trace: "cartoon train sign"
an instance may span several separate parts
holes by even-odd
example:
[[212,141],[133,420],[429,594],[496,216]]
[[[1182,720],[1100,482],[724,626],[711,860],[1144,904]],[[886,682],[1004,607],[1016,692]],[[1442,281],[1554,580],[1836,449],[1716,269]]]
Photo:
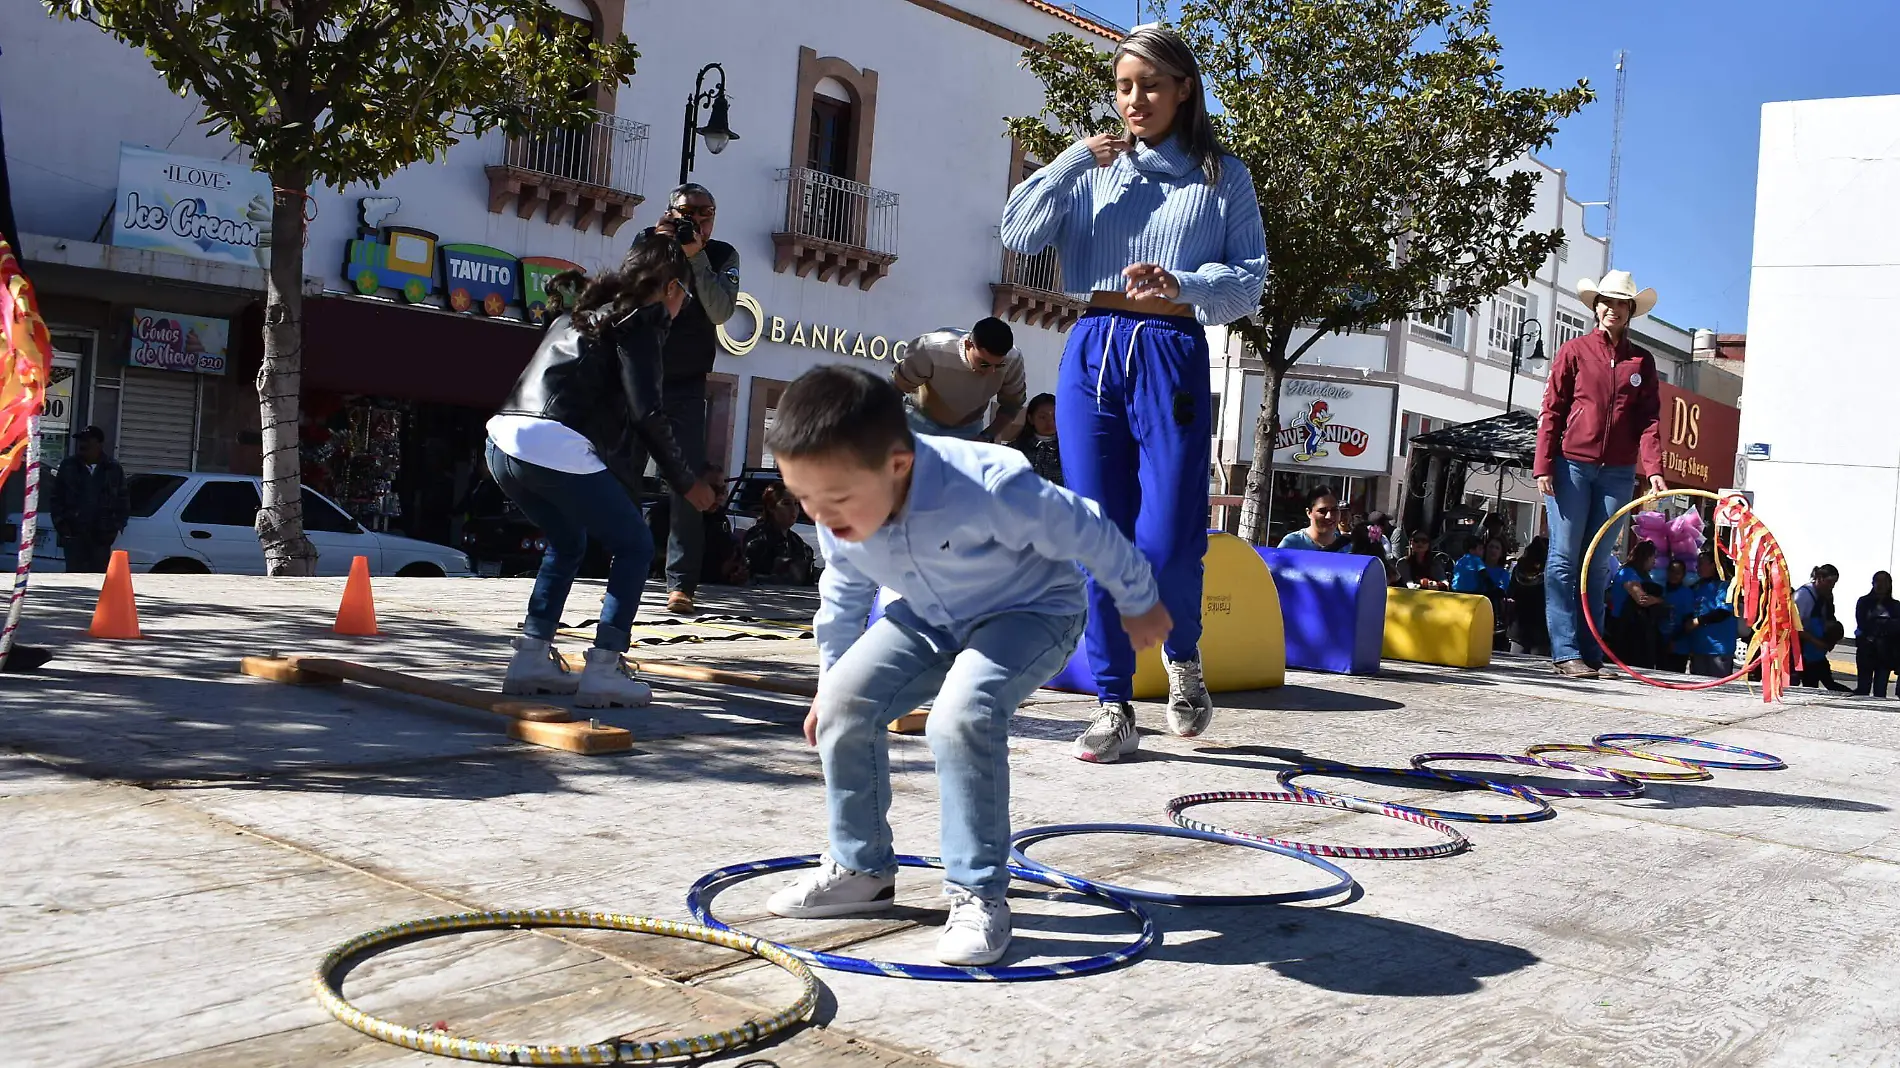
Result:
[[557,257],[533,256],[520,258],[524,305],[529,322],[541,326],[560,313],[568,296],[558,288],[550,290],[549,283],[558,275],[571,270],[584,270],[580,265]]
[[519,261],[513,256],[499,249],[479,244],[459,243],[440,246],[440,253],[443,282],[450,308],[457,312],[468,313],[478,308],[487,317],[501,317],[510,304],[519,303],[521,273]]

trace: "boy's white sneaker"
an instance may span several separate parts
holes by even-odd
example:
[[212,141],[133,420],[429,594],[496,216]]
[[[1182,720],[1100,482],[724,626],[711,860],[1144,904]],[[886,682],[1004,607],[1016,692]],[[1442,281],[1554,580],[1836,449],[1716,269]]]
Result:
[[767,910],[780,917],[807,919],[859,915],[888,910],[895,905],[895,874],[876,875],[857,872],[839,865],[827,854],[816,869],[806,873],[797,881],[773,894],[767,901]]
[[1078,759],[1090,762],[1111,763],[1138,750],[1139,742],[1132,705],[1124,702],[1105,702],[1100,707],[1086,730],[1074,743],[1072,753]]
[[502,693],[513,695],[555,694],[568,695],[575,694],[580,684],[579,676],[567,670],[550,642],[521,636],[513,640],[515,652],[508,666],[502,686]]
[[994,963],[1004,955],[1011,941],[1011,913],[1006,901],[985,899],[970,889],[952,884],[945,884],[945,894],[950,900],[949,917],[937,944],[937,957],[944,964],[954,966],[984,966]]
[[621,654],[613,650],[595,647],[585,652],[585,666],[580,679],[575,705],[582,708],[643,707],[651,703],[651,690],[647,684],[632,677]]
[[1204,681],[1201,661],[1198,657],[1191,661],[1176,662],[1163,657],[1169,682],[1170,702],[1168,716],[1170,731],[1179,737],[1194,737],[1202,733],[1210,723],[1214,710],[1214,704]]

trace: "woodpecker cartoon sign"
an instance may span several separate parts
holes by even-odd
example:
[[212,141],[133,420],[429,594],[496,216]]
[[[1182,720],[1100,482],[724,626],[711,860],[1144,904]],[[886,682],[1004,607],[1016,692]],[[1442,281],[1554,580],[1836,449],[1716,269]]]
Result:
[[1383,384],[1288,378],[1282,384],[1280,408],[1282,425],[1274,444],[1275,467],[1374,472],[1385,470],[1390,462],[1394,390]]

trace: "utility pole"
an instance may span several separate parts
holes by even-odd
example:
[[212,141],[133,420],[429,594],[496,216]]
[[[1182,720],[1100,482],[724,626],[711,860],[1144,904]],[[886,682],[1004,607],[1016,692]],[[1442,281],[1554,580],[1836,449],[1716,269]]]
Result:
[[1607,199],[1607,217],[1605,237],[1606,271],[1613,265],[1614,244],[1618,222],[1621,152],[1624,119],[1627,66],[1627,50],[1619,50],[1616,57],[1616,80],[1612,143],[1609,167]]

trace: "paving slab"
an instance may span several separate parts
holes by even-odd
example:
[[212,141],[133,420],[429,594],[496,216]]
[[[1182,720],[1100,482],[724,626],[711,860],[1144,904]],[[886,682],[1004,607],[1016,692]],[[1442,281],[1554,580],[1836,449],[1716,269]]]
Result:
[[[1361,886],[1346,900],[1246,908],[1155,907],[1163,943],[1132,967],[1033,984],[936,984],[827,972],[819,1022],[760,1054],[776,1064],[1102,1066],[1164,1063],[1394,1065],[1890,1065],[1900,1056],[1900,705],[1795,691],[1771,707],[1741,685],[1696,694],[1558,679],[1537,662],[1506,657],[1482,672],[1391,664],[1375,679],[1292,673],[1283,689],[1223,696],[1212,729],[1196,740],[1145,732],[1140,756],[1115,766],[1084,766],[1066,754],[1092,709],[1086,697],[1041,692],[1012,723],[1013,823],[1162,822],[1169,797],[1208,790],[1278,790],[1277,771],[1311,760],[1398,767],[1423,750],[1510,752],[1622,730],[1694,735],[1781,754],[1784,772],[1717,771],[1708,782],[1652,785],[1635,800],[1556,800],[1557,818],[1531,824],[1460,824],[1473,848],[1453,857],[1412,861],[1340,860]],[[523,580],[378,580],[382,638],[344,639],[327,630],[343,581],[138,576],[146,642],[102,643],[82,637],[98,579],[56,575],[34,582],[26,637],[60,649],[44,675],[0,677],[0,1037],[25,1064],[418,1064],[438,1061],[361,1037],[326,1018],[309,995],[307,974],[330,944],[387,921],[467,908],[584,906],[683,918],[685,888],[714,866],[823,848],[821,769],[797,732],[803,702],[696,683],[656,688],[656,707],[600,716],[635,733],[634,752],[589,758],[511,742],[492,716],[353,686],[307,690],[236,676],[238,656],[269,651],[322,653],[492,689],[528,591]],[[408,1024],[443,1018],[459,1033],[572,1041],[627,1030],[717,1026],[788,995],[784,977],[731,951],[659,939],[581,931],[444,936],[390,949],[350,973],[350,994]],[[1149,837],[1090,835],[1040,844],[1037,859],[1095,878],[1186,893],[1270,892],[1317,885],[1313,868],[1252,849]],[[806,924],[765,917],[761,903],[784,875],[737,882],[718,895],[719,914],[759,934],[892,959],[927,961],[943,912],[933,872],[905,870],[895,916]],[[1020,934],[1008,964],[1092,954],[1128,938],[1132,924],[1112,911],[1022,882],[1011,896]],[[1435,832],[1376,815],[1232,802],[1196,809],[1202,819],[1257,833],[1352,845],[1420,845]],[[892,822],[900,850],[933,853],[939,824],[934,766],[923,738],[892,738]],[[641,647],[634,652],[810,679],[812,643],[740,639]],[[1305,779],[1368,797],[1488,812],[1522,811],[1515,799],[1400,780]],[[809,616],[809,591],[709,591],[701,603],[737,615]],[[599,584],[580,584],[567,614],[574,623],[598,610]],[[112,1007],[115,1044],[99,1047],[99,1005]]]

